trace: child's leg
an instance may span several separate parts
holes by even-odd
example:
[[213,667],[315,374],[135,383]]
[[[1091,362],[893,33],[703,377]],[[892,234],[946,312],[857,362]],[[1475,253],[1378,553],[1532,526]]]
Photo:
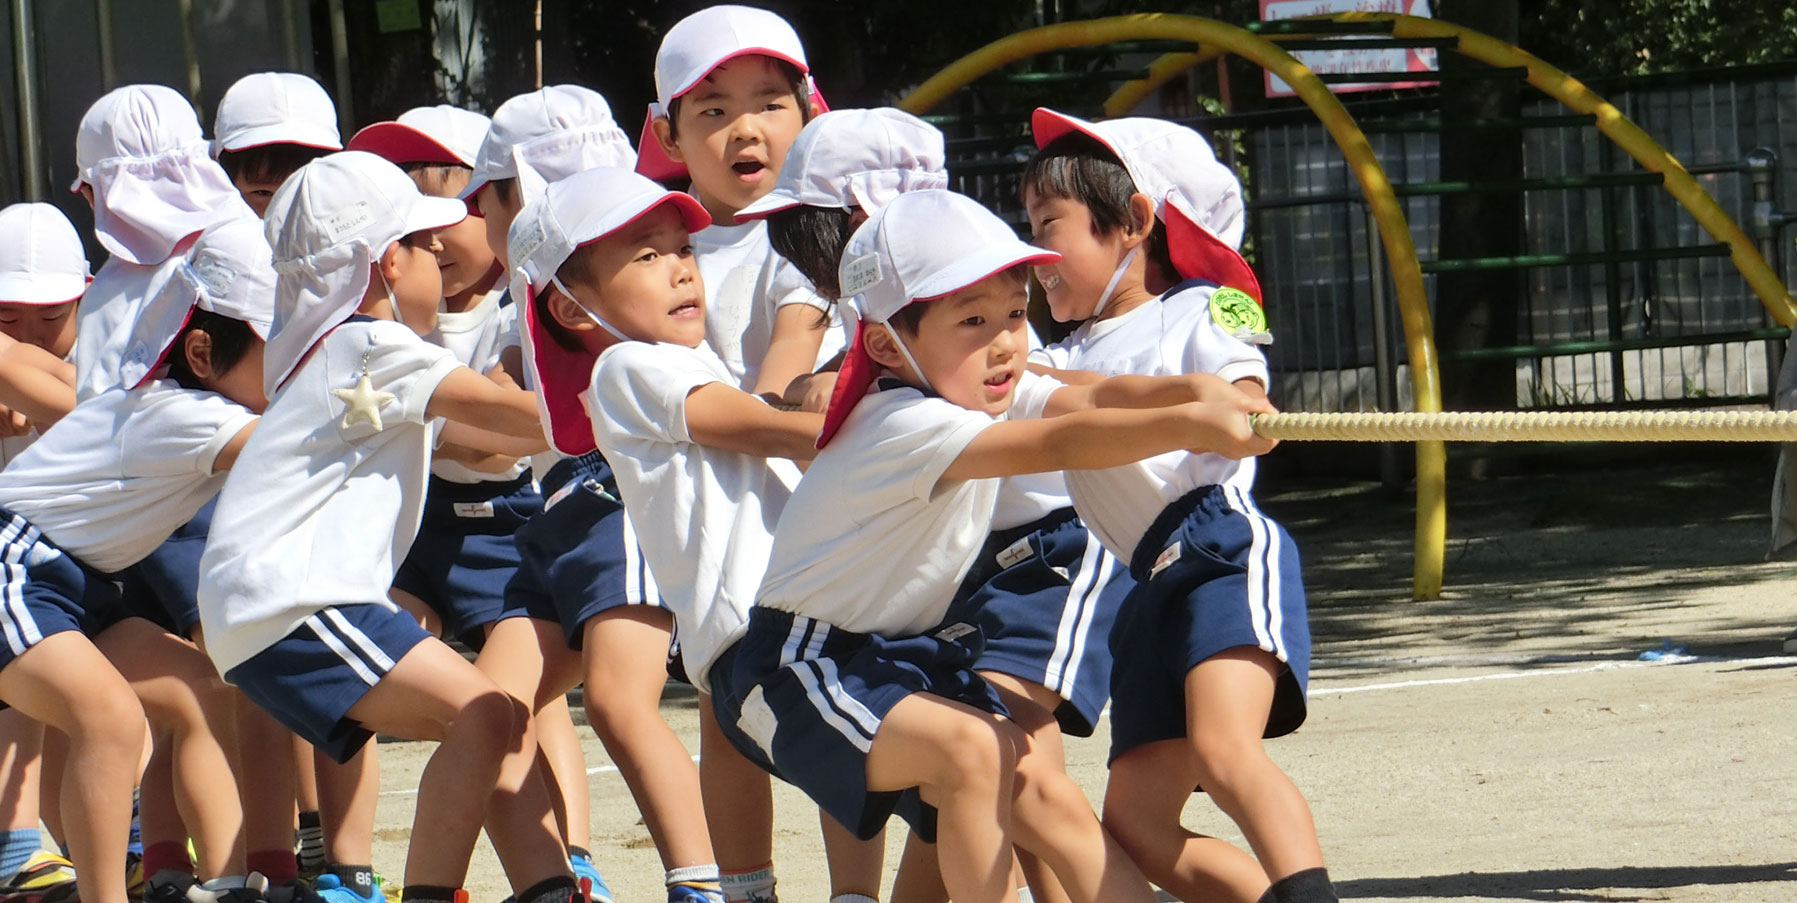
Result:
[[916,787],[925,801],[938,809],[938,855],[943,883],[956,903],[989,903],[1015,899],[1012,877],[1013,852],[1009,834],[1016,754],[1015,728],[993,715],[925,693],[914,693],[895,704],[880,722],[865,763],[869,791],[895,791]]
[[548,823],[548,796],[540,781],[502,782],[501,764],[507,754],[521,750],[529,717],[525,708],[443,643],[428,638],[412,648],[348,711],[348,717],[369,729],[412,738],[441,741],[421,777],[405,875],[405,885],[456,888],[463,884],[475,841],[484,822],[513,888],[522,890],[546,879],[569,876],[564,848]]
[[[578,733],[573,722],[564,689],[536,710],[533,716],[541,758],[548,767],[547,775],[553,782],[552,801],[557,802],[556,813],[561,822],[562,834],[567,846],[590,849],[591,806],[584,755]],[[566,650],[566,645],[559,635],[559,627],[552,627],[556,634],[554,640],[561,649]],[[578,656],[569,649],[566,654],[577,662]]]
[[1191,669],[1186,675],[1187,735],[1199,782],[1216,804],[1240,827],[1270,880],[1275,881],[1297,872],[1324,866],[1311,813],[1301,792],[1265,752],[1262,740],[1282,664],[1271,654],[1254,647],[1237,647],[1212,656]]
[[667,676],[666,663],[672,616],[667,610],[646,605],[623,605],[604,611],[585,622],[583,643],[586,665],[585,704],[591,725],[618,767],[636,801],[666,869],[684,868],[715,863],[705,821],[698,772],[684,746],[659,715],[659,700]]
[[[1025,756],[1034,757],[1043,766],[1064,772],[1064,751],[1060,726],[1053,713],[1063,700],[1057,693],[1040,684],[997,671],[979,671],[980,675],[995,689],[1011,715],[1011,720],[1029,736],[1029,746]],[[1020,848],[1016,851],[1019,867],[1029,886],[1035,903],[1067,903],[1070,899],[1050,869],[1030,851]]]
[[[42,756],[42,769],[39,781],[39,813],[45,829],[59,849],[68,849],[67,836],[63,823],[60,802],[61,790],[66,773],[69,756],[69,741],[67,735],[58,730],[46,730],[43,737]],[[147,744],[141,744],[141,748],[147,750]]]
[[820,809],[818,815],[833,900],[844,895],[857,895],[877,900],[881,886],[884,857],[885,829],[870,840],[863,841],[845,828],[834,818]]
[[773,900],[772,826],[773,822],[771,776],[737,752],[719,728],[708,694],[700,694],[699,708],[701,757],[698,769],[705,815],[720,876],[720,884],[728,902]]
[[237,774],[237,738],[231,691],[218,678],[210,660],[195,647],[145,619],[132,616],[106,629],[95,641],[136,693],[158,736],[170,744],[174,799],[182,822],[194,844],[196,875],[202,880],[246,874],[242,806],[237,794],[215,792],[219,781]]
[[[297,773],[310,773],[310,768],[301,768],[292,760],[295,748],[306,750],[309,765],[311,747],[236,689],[230,691],[238,749],[236,761],[243,766],[235,774],[243,816],[246,869],[263,874],[274,888],[293,882],[300,869],[293,855]],[[202,651],[206,649],[203,629],[197,624],[192,630],[193,643]],[[315,788],[311,805],[316,808]]]
[[895,876],[889,903],[949,903],[949,893],[942,880],[936,845],[925,841],[912,831],[907,838]]
[[1166,740],[1136,746],[1117,758],[1111,765],[1105,794],[1103,823],[1153,883],[1182,901],[1257,901],[1268,887],[1267,876],[1253,857],[1222,840],[1188,831],[1180,825],[1181,814],[1199,780],[1189,745],[1183,740]]
[[338,763],[329,756],[314,750],[312,756],[317,783],[319,812],[323,834],[326,870],[336,866],[372,867],[372,843],[379,783],[378,743],[365,744],[348,762]]
[[197,876],[187,843],[188,832],[183,820],[175,788],[173,743],[165,732],[148,737],[150,752],[139,780],[138,806],[140,835],[145,851],[144,868],[146,897],[180,900]]
[[124,864],[132,795],[143,744],[143,711],[126,682],[85,636],[71,630],[49,635],[0,669],[0,699],[69,737],[69,756],[60,792],[61,811],[71,856],[77,867],[79,896],[85,903],[126,903]]
[[[475,664],[485,674],[531,712],[540,697],[557,695],[543,691],[550,670],[562,673],[570,670],[577,657],[566,645],[558,625],[527,617],[510,617],[493,624]],[[534,716],[530,719],[524,746],[508,755],[503,770],[511,781],[522,781],[527,772],[548,791],[553,817],[549,827],[564,839],[571,804],[560,786],[559,776],[541,749]],[[577,767],[580,805],[586,808],[584,761]]]
[[39,782],[44,731],[40,723],[15,710],[0,711],[0,829],[5,833],[0,839],[0,882],[10,880],[41,846],[39,823]]

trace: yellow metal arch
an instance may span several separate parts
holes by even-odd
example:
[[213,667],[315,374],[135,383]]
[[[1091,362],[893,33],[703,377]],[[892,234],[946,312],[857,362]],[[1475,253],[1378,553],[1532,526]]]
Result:
[[[1269,40],[1227,23],[1197,17],[1163,14],[1144,14],[1050,25],[1018,33],[988,44],[951,64],[901,100],[898,106],[914,113],[923,113],[971,81],[1010,62],[1043,52],[1129,40],[1169,39],[1234,53],[1280,76],[1312,110],[1336,143],[1358,181],[1380,233],[1400,313],[1409,358],[1415,408],[1422,412],[1440,412],[1439,365],[1433,339],[1433,328],[1417,256],[1406,221],[1390,183],[1361,130],[1327,87],[1297,60]],[[1417,501],[1413,594],[1420,599],[1440,596],[1446,532],[1445,450],[1441,441],[1416,443]]]

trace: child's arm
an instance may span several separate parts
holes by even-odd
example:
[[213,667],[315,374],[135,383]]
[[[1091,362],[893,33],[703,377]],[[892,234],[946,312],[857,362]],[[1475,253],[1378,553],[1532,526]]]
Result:
[[[496,433],[537,443],[538,450],[546,447],[533,393],[501,387],[492,380],[465,366],[458,366],[447,374],[436,386],[425,409],[426,418],[442,418],[467,425],[479,424],[478,431]],[[448,434],[446,427],[445,440],[467,445],[472,443],[463,439],[479,437],[459,437]]]
[[212,464],[212,472],[215,474],[229,471],[233,466],[253,432],[259,418],[241,428],[221,449],[214,458]]
[[1276,444],[1253,433],[1247,415],[1260,407],[1245,397],[1236,402],[1188,403],[1159,408],[1086,410],[1050,418],[1000,421],[980,431],[939,478],[945,480],[985,479],[1040,472],[1112,468],[1168,452],[1186,450],[1214,452],[1234,459],[1266,453]]
[[[439,434],[441,443],[436,453],[460,461],[476,470],[489,469],[479,464],[478,459],[491,457],[505,458],[511,461],[546,451],[549,445],[540,438],[524,438],[483,428],[462,421],[450,420],[445,422]],[[496,471],[506,469],[502,466],[490,468]],[[444,455],[446,449],[453,450]]]
[[758,398],[719,381],[697,387],[689,393],[684,403],[687,433],[694,443],[760,457],[779,457],[807,462],[816,455],[815,443],[824,419],[819,414],[777,410]]
[[753,388],[753,394],[780,397],[796,377],[812,372],[829,324],[827,318],[816,308],[808,304],[791,303],[776,310],[770,342]]
[[[1076,411],[1104,408],[1154,408],[1193,402],[1232,403],[1244,397],[1266,401],[1264,392],[1244,392],[1239,385],[1247,383],[1258,389],[1258,382],[1244,379],[1233,385],[1210,373],[1151,376],[1129,374],[1093,380],[1081,378],[1097,376],[1083,371],[1055,371],[1057,379],[1062,375],[1074,376],[1078,382],[1058,388],[1049,396],[1042,416],[1051,417]],[[1275,411],[1269,403],[1250,408],[1250,412],[1269,413]]]
[[25,417],[41,428],[46,428],[68,413],[76,403],[73,387],[75,372],[73,365],[57,358],[40,347],[0,336],[4,341],[0,346],[0,403]]

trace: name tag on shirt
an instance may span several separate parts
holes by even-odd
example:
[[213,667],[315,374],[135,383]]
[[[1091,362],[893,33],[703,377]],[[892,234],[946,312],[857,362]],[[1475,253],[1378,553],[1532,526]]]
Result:
[[453,504],[453,509],[456,516],[462,518],[489,518],[494,517],[494,507],[490,501],[479,501],[475,502],[458,502]]

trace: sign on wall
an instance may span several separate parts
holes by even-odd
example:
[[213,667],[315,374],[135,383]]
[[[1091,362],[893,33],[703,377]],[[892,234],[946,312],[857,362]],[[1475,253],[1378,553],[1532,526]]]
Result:
[[[1437,52],[1433,49],[1399,49],[1297,51],[1292,55],[1317,74],[1363,72],[1434,72],[1437,66]],[[1396,13],[1427,17],[1431,16],[1429,0],[1259,0],[1262,20],[1274,20],[1327,15],[1350,11]],[[1421,79],[1417,81],[1331,84],[1330,89],[1337,93],[1417,87],[1434,83]],[[1268,97],[1289,97],[1295,94],[1291,86],[1268,71],[1266,75],[1266,92]],[[1344,36],[1341,41],[1346,48],[1357,38]]]

